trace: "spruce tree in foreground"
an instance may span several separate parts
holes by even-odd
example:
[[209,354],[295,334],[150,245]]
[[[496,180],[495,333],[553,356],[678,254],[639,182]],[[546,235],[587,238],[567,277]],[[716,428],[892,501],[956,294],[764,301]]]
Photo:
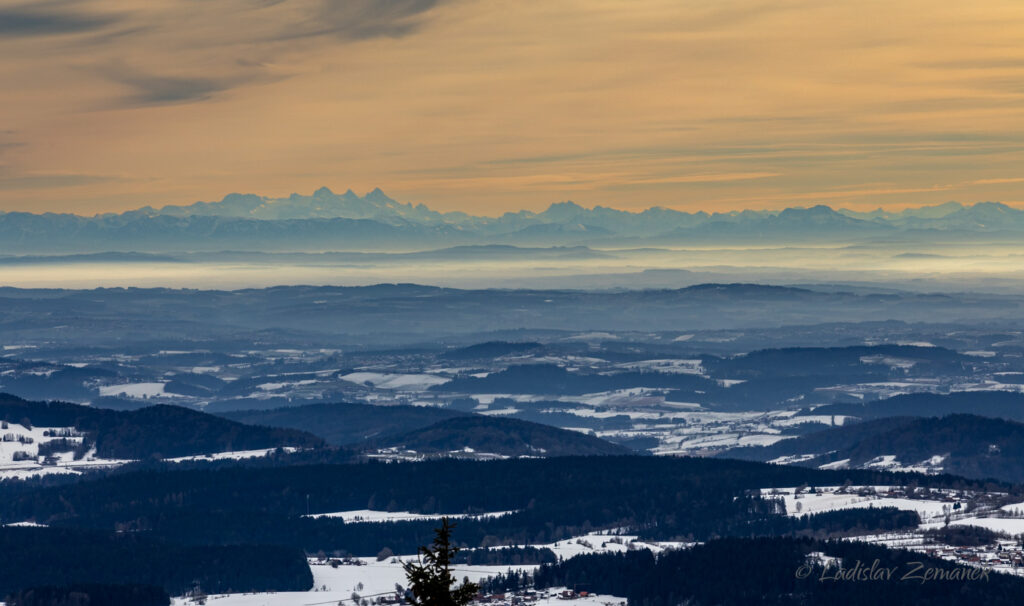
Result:
[[459,587],[453,589],[456,579],[451,573],[450,565],[459,548],[450,546],[451,532],[455,525],[450,523],[448,517],[443,517],[441,527],[435,529],[435,536],[432,547],[420,546],[418,561],[403,563],[412,595],[406,600],[415,606],[466,606],[476,594],[479,586],[465,579]]

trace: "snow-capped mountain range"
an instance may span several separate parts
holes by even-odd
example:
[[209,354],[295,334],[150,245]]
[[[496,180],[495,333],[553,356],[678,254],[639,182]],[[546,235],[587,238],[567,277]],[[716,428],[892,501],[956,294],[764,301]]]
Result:
[[685,212],[659,207],[633,212],[598,206],[589,209],[570,201],[555,203],[542,212],[518,211],[496,217],[476,216],[461,212],[437,212],[424,205],[398,202],[378,188],[362,196],[349,190],[339,195],[324,186],[310,195],[293,194],[280,199],[248,194],[231,194],[216,202],[199,202],[183,206],[146,207],[122,213],[88,217],[69,214],[0,213],[0,254],[25,254],[110,251],[257,250],[386,250],[489,244],[552,246],[586,244],[660,246],[690,243],[802,242],[849,242],[896,237],[914,240],[940,235],[958,240],[1015,241],[1024,229],[1024,212],[994,201],[965,206],[955,202],[894,212],[885,211],[859,212],[822,206],[787,208],[779,211]]

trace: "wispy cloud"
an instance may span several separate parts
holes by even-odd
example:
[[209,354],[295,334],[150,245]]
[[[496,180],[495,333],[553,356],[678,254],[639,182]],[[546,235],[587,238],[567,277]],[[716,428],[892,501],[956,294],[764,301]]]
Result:
[[17,37],[46,36],[90,32],[104,28],[116,22],[117,18],[108,14],[97,14],[78,12],[64,2],[38,2],[33,4],[26,4],[9,7],[0,7],[0,37]]
[[[1023,14],[1012,1],[938,4],[924,0],[869,3],[752,0],[595,2],[591,0],[492,3],[476,0],[0,0],[0,129],[17,125],[19,133],[0,141],[0,160],[8,169],[8,182],[0,206],[168,203],[211,198],[238,188],[277,196],[324,186],[368,190],[378,185],[442,209],[499,213],[506,208],[541,208],[557,198],[636,208],[653,205],[710,209],[816,199],[872,206],[1021,198],[1020,166],[1024,166]],[[88,175],[129,174],[132,180],[88,182]]]
[[194,102],[208,99],[217,93],[231,88],[246,80],[240,77],[219,78],[164,76],[143,73],[123,66],[105,68],[101,71],[109,79],[129,88],[132,92],[118,100],[118,105],[127,106],[140,106],[163,105]]
[[648,184],[673,184],[696,183],[721,183],[737,181],[744,181],[758,179],[762,179],[782,176],[782,173],[772,172],[754,172],[750,173],[731,173],[688,175],[680,175],[656,177],[636,178],[628,182],[639,185]]
[[332,34],[341,38],[356,40],[380,37],[401,37],[413,32],[424,23],[426,13],[437,6],[442,0],[351,0],[345,1],[325,0],[317,20],[324,26],[319,32]]
[[1007,177],[1005,178],[1001,178],[983,179],[975,180],[969,183],[976,185],[1005,184],[1010,183],[1019,183],[1024,182],[1024,177]]
[[[121,27],[107,29],[79,39],[78,43],[93,46],[147,45],[147,39],[166,48],[162,55],[150,56],[143,54],[117,58],[96,69],[101,76],[132,91],[116,100],[115,106],[154,106],[201,102],[214,98],[219,93],[258,81],[264,82],[288,77],[280,71],[271,74],[267,68],[281,57],[293,55],[317,39],[330,39],[335,43],[352,43],[375,38],[400,38],[414,33],[427,21],[428,13],[445,0],[222,0],[215,5],[196,6],[196,14],[187,13],[184,6],[170,13],[148,13],[139,10]],[[108,23],[100,17],[79,17],[83,31],[89,23],[98,26]],[[210,26],[232,16],[239,18],[237,26],[221,29]],[[167,57],[175,56],[181,65],[167,65]],[[197,17],[200,13],[208,13],[209,23]],[[53,13],[55,20],[64,15]]]

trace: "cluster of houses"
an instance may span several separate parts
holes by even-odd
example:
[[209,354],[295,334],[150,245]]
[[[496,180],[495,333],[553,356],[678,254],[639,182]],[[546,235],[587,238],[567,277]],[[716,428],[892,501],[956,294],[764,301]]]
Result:
[[976,566],[990,567],[1000,572],[1007,572],[1015,574],[1024,574],[1024,549],[1019,541],[1002,539],[993,544],[974,547],[940,545],[911,548],[931,556]]
[[852,537],[847,540],[860,540],[879,544],[896,549],[904,549],[921,553],[963,565],[988,568],[996,572],[1019,575],[1024,575],[1024,545],[1020,538],[999,538],[993,543],[974,546],[957,546],[938,543],[928,540],[920,533],[904,532],[868,536]]
[[[553,599],[562,600],[577,600],[595,597],[587,591],[578,591],[571,589],[566,589],[557,591],[545,590],[524,589],[518,591],[494,594],[480,594],[473,600],[473,604],[495,606],[525,606],[549,601]],[[602,606],[626,606],[624,601],[602,603]]]
[[494,606],[520,606],[537,602],[544,593],[533,590],[521,590],[512,592],[491,594],[478,594],[473,601],[474,604],[488,604]]

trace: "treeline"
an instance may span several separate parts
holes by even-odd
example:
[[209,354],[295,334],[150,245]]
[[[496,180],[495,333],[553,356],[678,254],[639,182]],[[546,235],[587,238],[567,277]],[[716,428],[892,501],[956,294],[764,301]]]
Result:
[[975,547],[994,544],[1001,538],[1006,538],[1006,535],[981,526],[963,525],[954,525],[941,528],[933,528],[925,531],[924,536],[928,539],[937,543],[954,546]]
[[972,391],[946,394],[920,393],[899,395],[891,398],[863,403],[836,403],[801,412],[801,414],[828,415],[849,415],[867,419],[896,416],[934,417],[955,414],[972,414],[981,416],[1002,418],[1024,422],[1024,394],[1018,392],[1002,391]]
[[5,603],[9,606],[167,606],[171,603],[167,592],[159,587],[147,585],[107,585],[91,583],[60,586],[47,586],[25,589],[6,596]]
[[522,355],[531,352],[536,352],[545,348],[540,342],[521,342],[491,341],[448,350],[437,356],[442,359],[455,360],[469,360],[484,359],[488,360],[498,357],[515,354]]
[[437,407],[404,405],[390,406],[344,403],[329,404],[315,404],[277,408],[269,410],[246,410],[221,413],[223,417],[246,424],[291,428],[312,433],[335,445],[349,445],[361,442],[367,439],[399,434],[431,425],[441,420],[460,415],[458,411]]
[[512,366],[502,371],[482,377],[462,376],[430,389],[437,391],[464,393],[526,393],[564,395],[576,395],[636,387],[696,390],[718,387],[716,382],[698,375],[645,372],[626,372],[609,375],[605,374],[571,372],[559,366],[550,364],[529,364]]
[[916,528],[921,524],[921,519],[917,511],[901,510],[895,507],[869,507],[830,511],[790,518],[790,528],[786,531],[777,534],[813,535],[820,538],[833,535],[877,533]]
[[837,374],[817,374],[790,376],[775,376],[767,374],[746,379],[742,382],[726,387],[715,384],[707,389],[695,390],[673,390],[668,396],[669,401],[699,402],[718,409],[743,411],[756,410],[772,410],[785,407],[791,403],[793,399],[811,393],[818,388],[847,383],[862,383],[887,380],[888,372],[872,371],[865,365],[863,372],[857,375]]
[[[482,377],[463,376],[432,388],[437,391],[461,393],[522,393],[572,395],[637,387],[671,389],[670,400],[698,402],[715,408],[741,410],[764,410],[776,408],[818,388],[843,384],[878,382],[904,377],[904,372],[882,362],[887,358],[900,358],[914,361],[915,374],[927,376],[958,376],[972,372],[970,359],[954,351],[942,348],[886,345],[825,348],[784,348],[755,351],[745,355],[732,357],[702,356],[701,362],[708,376],[652,372],[629,371],[612,374],[572,372],[553,364],[535,364],[512,366],[503,371]],[[724,388],[716,379],[730,379],[744,381]]]
[[[902,606],[907,604],[952,605],[985,604],[991,606],[1019,604],[1024,591],[1024,578],[992,573],[987,580],[932,580],[924,582],[912,577],[928,568],[949,571],[957,568],[956,564],[917,553],[893,550],[865,543],[846,541],[820,541],[804,538],[727,538],[707,542],[691,549],[663,552],[656,557],[649,551],[643,550],[614,554],[582,555],[538,569],[532,580],[537,588],[565,586],[596,593],[626,597],[630,606],[725,605],[767,604],[792,606],[814,604],[845,606]],[[892,577],[871,580],[828,580],[837,568],[825,569],[822,556],[839,559],[844,569],[870,569],[877,559],[877,568],[895,568]],[[508,586],[508,577],[500,580]]]
[[548,425],[500,416],[466,415],[443,420],[431,425],[399,435],[386,437],[368,442],[371,447],[399,447],[421,453],[444,453],[470,448],[476,452],[500,454],[506,456],[543,456],[550,457],[576,455],[623,455],[632,453],[630,449],[593,436]]
[[925,461],[937,454],[945,455],[941,465],[946,472],[967,477],[981,478],[990,477],[1012,482],[1024,482],[1024,424],[1015,421],[964,414],[957,414],[938,418],[895,417],[878,419],[832,428],[778,443],[770,446],[738,449],[722,454],[727,457],[767,460],[789,454],[820,453],[817,457],[804,461],[800,465],[814,467],[846,458],[852,467],[862,466],[882,454],[894,455],[897,461],[909,464]]
[[[117,379],[117,373],[112,370],[91,366],[83,368],[42,363],[35,361],[11,361],[8,367],[16,371],[4,375],[3,384],[4,391],[15,393],[28,399],[44,400],[56,398],[61,398],[88,401],[96,397],[97,391],[92,385],[102,382],[111,382]],[[45,373],[26,372],[41,367],[47,368]]]
[[65,528],[0,527],[0,595],[12,594],[35,587],[50,586],[58,587],[82,583],[114,584],[139,584],[156,586],[173,595],[179,595],[193,589],[197,583],[205,591],[218,593],[256,591],[304,591],[312,587],[313,579],[303,552],[297,548],[257,545],[216,546],[175,544],[138,533],[115,533]]
[[778,408],[788,401],[822,387],[833,386],[837,384],[887,381],[891,375],[888,367],[876,367],[861,365],[859,374],[814,374],[790,376],[774,376],[768,373],[759,374],[725,388],[716,381],[697,375],[650,372],[623,372],[609,375],[576,373],[554,365],[537,364],[510,367],[504,371],[483,377],[460,377],[431,389],[438,391],[469,394],[478,393],[529,393],[541,395],[576,395],[636,387],[660,388],[668,390],[671,401],[699,402],[715,408],[741,410],[768,410]]
[[702,363],[708,374],[717,379],[743,380],[727,388],[716,385],[703,393],[681,390],[671,397],[677,401],[698,401],[721,409],[744,410],[766,410],[786,405],[794,398],[813,392],[815,388],[846,384],[878,382],[903,377],[903,372],[881,362],[885,358],[913,359],[915,376],[954,376],[966,374],[965,357],[952,350],[936,347],[882,345],[823,348],[801,347],[760,350],[732,357],[702,356]]
[[741,356],[720,357],[714,356],[702,356],[702,364],[713,377],[746,380],[772,376],[788,378],[821,375],[856,377],[869,373],[878,376],[886,376],[893,372],[883,360],[887,358],[909,359],[915,361],[915,371],[919,373],[964,374],[966,370],[965,362],[970,359],[955,351],[940,347],[923,347],[903,345],[880,345],[874,346],[822,347],[796,347],[768,349],[753,351]]
[[900,428],[912,422],[915,418],[900,416],[861,422],[847,422],[840,426],[824,428],[820,425],[813,424],[820,429],[792,439],[785,440],[766,446],[751,446],[734,448],[718,455],[721,458],[731,458],[760,461],[767,461],[786,455],[810,453],[825,453],[851,447],[868,437]]
[[453,557],[452,562],[456,564],[481,565],[493,566],[502,565],[514,566],[547,564],[556,562],[558,558],[552,550],[545,547],[523,546],[513,546],[498,548],[483,548],[468,550],[461,550]]
[[804,529],[844,528],[836,519],[866,514],[839,514],[813,519],[831,522],[799,522],[785,516],[778,501],[761,498],[757,489],[804,485],[902,485],[914,480],[921,486],[1011,491],[1006,484],[970,482],[957,478],[856,470],[829,471],[729,460],[624,456],[488,461],[441,460],[402,464],[296,465],[285,467],[201,467],[183,470],[147,469],[62,485],[11,489],[0,502],[0,522],[33,521],[54,525],[102,530],[144,531],[157,538],[197,544],[284,544],[303,548],[309,552],[341,550],[371,557],[387,546],[397,553],[414,553],[418,546],[430,543],[435,521],[346,524],[335,518],[306,518],[305,514],[367,509],[443,514],[516,511],[504,517],[460,520],[458,540],[471,547],[505,544],[547,543],[601,528],[628,526],[647,539],[706,539],[718,536],[753,536],[794,532]]
[[[634,422],[627,414],[619,414],[611,416],[590,417],[582,416],[566,411],[578,408],[579,404],[575,402],[552,400],[541,400],[525,402],[515,400],[511,398],[495,398],[491,405],[492,409],[507,408],[515,408],[518,412],[502,416],[558,427],[573,427],[599,430],[623,430],[632,428]],[[454,399],[448,408],[469,413],[475,413],[479,402],[473,398],[463,397]]]
[[323,439],[297,430],[246,425],[216,416],[178,406],[160,405],[129,411],[103,409],[62,402],[31,402],[6,394],[0,394],[0,421],[46,427],[72,427],[86,434],[83,446],[75,446],[76,452],[82,453],[90,447],[95,447],[99,458],[136,459],[150,457],[176,457],[225,451],[262,449],[283,446],[318,447],[323,445]]

